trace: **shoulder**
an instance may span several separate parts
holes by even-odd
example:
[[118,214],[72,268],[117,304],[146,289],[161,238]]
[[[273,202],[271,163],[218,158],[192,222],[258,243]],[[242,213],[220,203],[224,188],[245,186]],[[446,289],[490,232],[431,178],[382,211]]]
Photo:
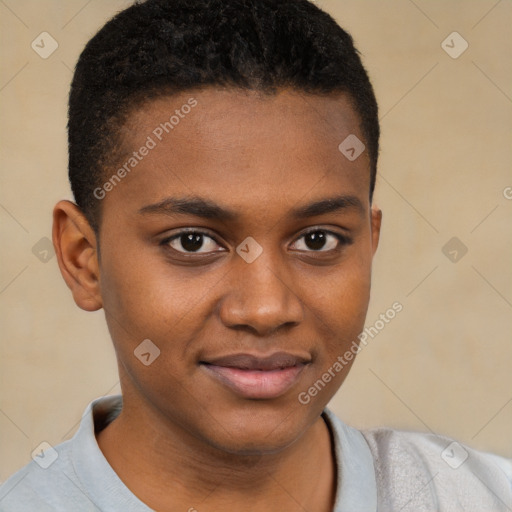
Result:
[[95,437],[95,428],[102,428],[117,415],[122,403],[122,396],[107,396],[95,400],[88,405],[83,415],[78,429],[73,438],[54,447],[46,446],[44,450],[34,454],[33,461],[9,478],[0,488],[0,512],[37,512],[74,511],[123,510],[123,512],[146,511],[151,510],[135,497],[118,477],[100,450]]
[[40,512],[55,511],[58,507],[59,496],[77,495],[81,493],[77,483],[77,479],[69,455],[69,441],[48,449],[35,458],[31,462],[14,474],[0,486],[0,512],[7,512],[36,510]]
[[484,510],[503,511],[512,509],[512,460],[492,454],[479,451],[457,442],[450,438],[432,433],[408,432],[386,428],[379,428],[361,431],[367,442],[373,455],[377,484],[383,505],[382,510],[420,511],[423,503],[435,504],[437,511],[479,511]]

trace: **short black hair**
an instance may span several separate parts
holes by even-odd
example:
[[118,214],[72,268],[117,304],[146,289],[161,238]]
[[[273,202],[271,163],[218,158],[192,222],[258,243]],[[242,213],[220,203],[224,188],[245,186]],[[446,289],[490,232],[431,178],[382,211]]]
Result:
[[100,221],[100,203],[93,192],[104,180],[106,168],[113,164],[120,144],[120,130],[130,113],[150,99],[210,86],[255,90],[271,94],[284,87],[311,94],[347,93],[361,121],[361,129],[370,159],[370,201],[375,185],[380,130],[377,104],[372,86],[350,35],[340,27],[332,17],[307,0],[147,0],[136,3],[114,16],[86,45],[77,62],[70,90],[68,122],[69,177],[75,200],[97,233]]

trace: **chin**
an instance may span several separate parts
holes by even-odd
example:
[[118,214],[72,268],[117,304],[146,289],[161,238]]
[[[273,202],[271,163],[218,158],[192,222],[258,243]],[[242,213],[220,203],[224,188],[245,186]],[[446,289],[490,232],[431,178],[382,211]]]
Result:
[[[244,407],[229,410],[215,411],[214,422],[209,422],[208,434],[203,429],[203,438],[212,446],[227,453],[241,455],[259,455],[279,453],[297,441],[318,417],[310,417],[312,410],[303,406],[297,407],[286,407],[282,405],[252,402]],[[218,425],[214,432],[210,431],[213,424]]]

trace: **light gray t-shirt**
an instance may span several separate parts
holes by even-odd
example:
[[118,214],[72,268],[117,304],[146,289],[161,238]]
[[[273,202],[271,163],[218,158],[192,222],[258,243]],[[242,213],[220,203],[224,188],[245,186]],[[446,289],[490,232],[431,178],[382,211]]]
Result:
[[[333,437],[338,479],[334,512],[498,512],[512,511],[512,461],[498,456],[476,451],[441,436],[384,429],[360,431],[346,425],[327,408],[323,415]],[[122,397],[116,396],[97,399],[87,407],[78,430],[72,439],[36,455],[33,461],[9,478],[0,488],[0,512],[87,512],[91,511],[152,512],[150,508],[138,499],[122,482],[104,457],[96,441],[95,431],[105,427],[119,412],[122,406]]]

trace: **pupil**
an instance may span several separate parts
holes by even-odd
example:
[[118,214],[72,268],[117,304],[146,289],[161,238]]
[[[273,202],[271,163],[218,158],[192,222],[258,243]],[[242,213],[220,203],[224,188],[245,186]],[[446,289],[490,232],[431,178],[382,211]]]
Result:
[[181,243],[183,248],[188,251],[194,252],[200,249],[203,243],[202,236],[201,234],[193,233],[188,233],[190,234],[185,234],[181,236]]
[[306,235],[305,242],[308,248],[313,250],[317,250],[322,249],[325,244],[325,240],[326,236],[324,232],[319,231],[311,233]]

